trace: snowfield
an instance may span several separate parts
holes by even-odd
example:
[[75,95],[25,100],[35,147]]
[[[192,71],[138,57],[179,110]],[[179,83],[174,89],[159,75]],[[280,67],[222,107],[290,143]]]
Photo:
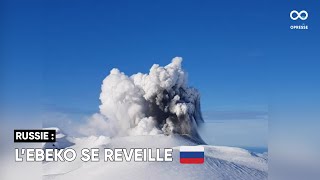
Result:
[[[267,154],[256,154],[240,148],[204,145],[205,149],[205,163],[200,165],[192,165],[180,164],[179,159],[179,146],[186,145],[199,145],[179,135],[173,135],[169,136],[161,135],[132,136],[112,138],[103,136],[95,137],[95,136],[80,138],[73,138],[59,135],[62,139],[59,138],[53,147],[52,144],[46,144],[43,148],[50,148],[55,147],[64,148],[68,148],[67,146],[63,147],[65,145],[71,145],[68,147],[75,149],[79,155],[75,161],[71,162],[43,162],[43,180],[85,180],[89,179],[93,180],[118,179],[130,180],[137,179],[210,179],[218,180],[221,179],[225,180],[230,179],[244,180],[257,179],[267,179],[268,173]],[[105,148],[173,148],[173,162],[103,162],[103,156],[100,156],[100,162],[82,162],[80,159],[80,152],[82,148],[101,148],[100,153]],[[63,142],[60,144],[60,139]]]

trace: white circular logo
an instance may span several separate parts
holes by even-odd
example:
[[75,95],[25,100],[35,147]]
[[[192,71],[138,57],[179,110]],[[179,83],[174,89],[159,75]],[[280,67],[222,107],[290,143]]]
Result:
[[302,20],[306,20],[308,18],[308,14],[307,11],[303,10],[299,12],[295,10],[294,10],[290,12],[290,18],[293,20],[301,19]]

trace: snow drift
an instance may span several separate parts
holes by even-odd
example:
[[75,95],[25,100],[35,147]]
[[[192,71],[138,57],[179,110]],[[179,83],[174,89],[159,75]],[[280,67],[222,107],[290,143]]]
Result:
[[148,74],[137,73],[129,77],[118,69],[112,69],[107,77],[103,80],[102,89],[100,96],[101,103],[100,108],[100,112],[93,115],[86,126],[80,130],[87,135],[105,135],[109,136],[124,135],[133,135],[178,134],[185,135],[199,142],[203,143],[197,131],[197,126],[203,121],[200,109],[200,95],[198,91],[187,84],[187,73],[181,68],[182,58],[176,56],[171,63],[163,67],[156,64],[152,66]]

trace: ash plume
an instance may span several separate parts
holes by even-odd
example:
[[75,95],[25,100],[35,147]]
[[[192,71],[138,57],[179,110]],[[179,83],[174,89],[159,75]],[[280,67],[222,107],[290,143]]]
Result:
[[109,75],[103,81],[101,88],[100,101],[101,99],[100,112],[93,115],[86,126],[81,129],[88,134],[95,134],[100,133],[111,136],[122,135],[143,135],[164,134],[168,135],[175,134],[185,135],[200,142],[203,142],[197,131],[197,126],[203,121],[200,109],[200,95],[197,89],[187,86],[187,74],[181,67],[182,57],[175,57],[170,64],[163,67],[156,64],[152,66],[148,74],[137,73],[129,77],[119,70],[115,68],[111,70]]

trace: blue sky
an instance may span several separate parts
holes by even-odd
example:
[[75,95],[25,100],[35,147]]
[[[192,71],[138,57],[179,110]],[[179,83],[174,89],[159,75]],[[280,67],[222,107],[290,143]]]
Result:
[[[257,1],[156,1],[80,1],[76,0],[40,1],[14,1],[3,1],[2,21],[3,25],[3,60],[1,64],[4,80],[4,101],[7,112],[28,113],[39,110],[89,114],[98,111],[99,97],[101,82],[111,69],[116,67],[127,74],[148,71],[152,64],[157,63],[163,65],[168,64],[174,56],[184,57],[183,67],[189,74],[189,84],[199,89],[202,96],[202,107],[207,121],[228,120],[240,120],[265,121],[265,116],[269,115],[269,108],[274,109],[280,108],[282,112],[298,109],[313,110],[315,118],[317,114],[313,108],[320,103],[312,100],[319,97],[320,83],[315,83],[319,78],[319,41],[320,19],[319,3]],[[294,9],[309,11],[309,18],[304,23],[308,24],[310,29],[306,31],[293,31],[288,28],[293,23],[288,14]],[[299,101],[307,102],[309,106],[300,106]],[[267,136],[266,132],[261,135],[263,140]],[[266,141],[256,146],[266,146]],[[285,122],[292,120],[284,117]]]

